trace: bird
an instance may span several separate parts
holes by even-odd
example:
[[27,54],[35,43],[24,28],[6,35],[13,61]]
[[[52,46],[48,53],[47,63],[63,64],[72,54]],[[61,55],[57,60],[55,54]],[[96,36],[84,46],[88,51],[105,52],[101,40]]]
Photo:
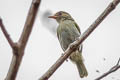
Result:
[[[58,23],[57,32],[57,36],[62,49],[64,50],[62,51],[65,51],[71,43],[72,43],[79,38],[81,34],[80,29],[78,25],[75,21],[70,14],[64,11],[60,11],[56,13],[52,16],[47,17],[50,18],[52,18],[56,20]],[[71,54],[69,58],[74,64],[76,64],[80,77],[81,78],[87,77],[88,75],[88,73],[86,67],[85,67],[83,58],[82,53],[82,45],[80,45],[79,48],[78,48],[73,52]]]

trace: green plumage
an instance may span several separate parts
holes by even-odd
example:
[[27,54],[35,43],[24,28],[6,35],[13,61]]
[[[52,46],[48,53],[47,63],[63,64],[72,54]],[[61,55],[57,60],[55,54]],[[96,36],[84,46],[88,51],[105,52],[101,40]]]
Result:
[[80,36],[80,33],[76,27],[74,23],[74,21],[70,20],[63,20],[65,21],[61,21],[57,29],[57,34],[58,38],[63,50],[65,51],[71,42],[72,44],[73,40],[74,42],[76,38]]
[[[55,18],[59,24],[58,28],[57,29],[57,36],[61,46],[64,52],[67,48],[68,48],[69,44],[73,42],[81,35],[79,26],[78,26],[74,20],[68,13],[61,11],[59,12],[58,12],[53,16],[50,18]],[[83,62],[82,53],[82,48],[81,48],[79,49],[78,49],[71,54],[70,56],[70,60],[74,63],[75,63],[78,69],[78,71],[80,75],[81,78],[85,77],[89,74],[88,73]]]

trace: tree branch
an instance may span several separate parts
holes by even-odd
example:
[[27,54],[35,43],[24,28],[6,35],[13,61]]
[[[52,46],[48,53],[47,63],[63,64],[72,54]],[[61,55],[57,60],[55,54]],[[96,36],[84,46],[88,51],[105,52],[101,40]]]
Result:
[[13,53],[18,55],[13,55],[12,60],[10,65],[9,70],[5,79],[6,80],[15,80],[16,76],[18,72],[19,66],[20,68],[20,62],[21,64],[24,53],[25,48],[31,32],[32,30],[35,19],[39,6],[39,5],[41,1],[42,0],[33,0],[28,14],[25,25],[24,24],[24,28],[20,38],[18,42],[13,45],[15,45],[13,49]]
[[33,0],[30,10],[27,17],[26,23],[25,23],[23,31],[21,36],[19,40],[20,45],[21,43],[21,48],[25,48],[26,45],[30,35],[31,31],[33,27],[34,22],[36,15],[39,5],[39,4],[41,0]]
[[120,0],[113,0],[113,2],[111,2],[101,15],[94,21],[96,22],[92,22],[94,23],[81,35],[79,40],[74,41],[68,48],[60,58],[49,68],[47,72],[40,77],[39,80],[48,80],[49,78],[60,66],[70,55],[75,49],[77,49],[78,46],[90,35],[93,31],[106,17],[117,5],[120,1]]
[[14,43],[10,37],[7,31],[8,30],[6,30],[1,18],[0,19],[0,26],[2,31],[8,42],[12,48],[14,47]]
[[120,68],[119,61],[120,63],[120,57],[116,65],[111,68],[110,70],[99,77],[94,80],[99,80],[103,78],[112,73],[116,71]]

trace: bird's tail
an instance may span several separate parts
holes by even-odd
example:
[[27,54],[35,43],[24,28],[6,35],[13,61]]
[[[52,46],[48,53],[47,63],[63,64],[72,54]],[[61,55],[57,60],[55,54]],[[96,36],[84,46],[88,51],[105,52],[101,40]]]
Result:
[[78,69],[79,74],[81,78],[89,76],[88,75],[88,73],[83,61],[82,53],[81,52],[77,50],[78,51],[73,52],[70,57],[70,60],[75,63]]
[[88,73],[86,68],[82,60],[81,61],[77,61],[76,63],[80,77],[83,78],[83,77],[87,77]]

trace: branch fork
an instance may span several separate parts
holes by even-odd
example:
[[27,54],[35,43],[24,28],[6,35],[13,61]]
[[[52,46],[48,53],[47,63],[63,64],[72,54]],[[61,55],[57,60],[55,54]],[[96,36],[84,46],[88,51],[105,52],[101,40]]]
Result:
[[14,43],[16,42],[13,42],[13,41],[10,37],[6,29],[5,30],[5,25],[4,27],[1,17],[0,20],[0,26],[2,31],[11,47],[13,51],[13,55],[12,60],[10,65],[9,70],[5,79],[6,80],[15,80],[16,76],[17,76],[18,70],[22,60],[24,53],[25,48],[29,38],[30,34],[32,30],[36,15],[40,4],[41,0],[33,0],[28,14],[25,25],[24,26],[23,32],[22,33],[20,37],[18,42]]

